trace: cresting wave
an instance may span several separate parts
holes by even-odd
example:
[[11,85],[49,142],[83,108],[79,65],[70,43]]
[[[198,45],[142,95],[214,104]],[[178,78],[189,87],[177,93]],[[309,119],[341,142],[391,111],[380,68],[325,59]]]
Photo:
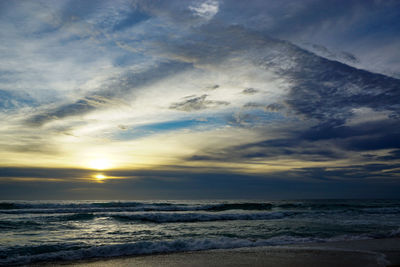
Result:
[[160,223],[179,222],[199,222],[212,221],[235,220],[258,220],[279,219],[287,216],[294,215],[294,213],[288,212],[262,212],[258,213],[251,213],[229,214],[222,214],[200,213],[144,213],[140,214],[120,215],[114,215],[110,216],[117,220],[126,221],[139,221]]
[[274,206],[269,203],[232,203],[210,204],[197,204],[161,203],[151,203],[129,202],[81,203],[67,203],[63,204],[47,203],[18,203],[4,202],[0,204],[0,213],[49,213],[49,211],[56,213],[63,213],[70,212],[73,210],[82,212],[119,211],[202,211],[200,210],[209,211],[214,211],[216,212],[236,209],[243,210],[270,210]]
[[129,211],[127,212],[144,211],[201,211],[218,212],[232,210],[264,211],[273,209],[284,210],[347,210],[364,212],[369,213],[400,213],[400,203],[380,203],[382,202],[363,204],[365,203],[327,203],[311,202],[306,202],[289,203],[281,202],[268,202],[260,203],[256,202],[252,203],[243,202],[231,203],[203,204],[197,204],[158,202],[98,202],[76,203],[39,203],[17,202],[0,202],[0,213],[7,214],[13,214],[30,213],[34,214],[49,213],[72,213],[111,212]]
[[[9,256],[8,251],[0,251],[0,265],[6,265],[27,264],[46,261],[67,261],[84,259],[112,257],[121,256],[140,255],[159,253],[204,250],[210,249],[248,247],[268,245],[273,243],[266,240],[253,241],[242,239],[219,238],[221,239],[183,239],[172,241],[167,241],[155,242],[145,241],[133,243],[99,246],[94,247],[77,249],[76,246],[71,246],[58,244],[50,247],[39,247],[35,248],[31,247],[13,248],[14,251],[21,251],[21,255],[16,254]],[[32,255],[27,255],[23,252],[28,250],[33,251],[38,251],[39,253]]]
[[118,221],[124,222],[131,221],[159,223],[186,222],[199,222],[214,221],[237,220],[260,220],[279,219],[296,214],[289,212],[264,212],[252,213],[230,214],[200,213],[162,213],[160,212],[156,213],[152,212],[150,213],[120,214],[100,214],[82,213],[67,215],[61,215],[40,217],[35,220],[26,220],[18,221],[0,220],[0,231],[5,231],[13,229],[20,229],[24,228],[39,229],[51,222],[83,221],[92,220],[99,217],[106,218],[112,218]]
[[[105,258],[123,256],[143,255],[159,253],[164,253],[205,250],[214,249],[226,249],[248,247],[282,245],[298,243],[321,242],[366,239],[362,236],[342,236],[324,239],[319,238],[284,236],[279,236],[268,239],[253,240],[232,238],[204,239],[180,239],[172,241],[161,241],[157,242],[143,241],[132,243],[110,245],[87,247],[81,247],[77,244],[65,245],[66,244],[46,245],[31,247],[24,246],[5,249],[0,249],[0,266],[17,265],[30,264],[40,262],[63,261],[70,261],[95,258]],[[31,252],[28,254],[24,253],[27,251]]]

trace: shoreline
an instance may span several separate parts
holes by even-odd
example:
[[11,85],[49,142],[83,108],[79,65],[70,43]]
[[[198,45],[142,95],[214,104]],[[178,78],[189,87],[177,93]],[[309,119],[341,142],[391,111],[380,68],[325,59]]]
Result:
[[371,239],[361,240],[339,241],[323,243],[307,243],[278,246],[247,247],[230,249],[220,249],[182,252],[159,254],[126,256],[116,257],[91,259],[68,262],[60,262],[38,263],[27,266],[69,266],[92,267],[97,266],[104,267],[127,266],[275,266],[279,267],[296,266],[350,266],[363,266],[367,267],[371,266],[400,266],[400,238],[385,238],[383,239]]

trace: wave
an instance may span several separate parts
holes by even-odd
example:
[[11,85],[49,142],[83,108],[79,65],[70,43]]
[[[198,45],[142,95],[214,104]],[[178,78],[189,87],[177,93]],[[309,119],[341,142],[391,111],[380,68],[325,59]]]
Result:
[[9,202],[2,202],[0,205],[0,210],[19,209],[71,209],[94,208],[135,208],[139,210],[170,210],[174,211],[185,210],[198,210],[221,211],[234,209],[249,210],[268,210],[274,206],[270,203],[228,203],[206,204],[195,204],[173,203],[162,203],[124,202],[104,202],[82,203],[38,203],[16,202],[17,203]]
[[1,203],[0,204],[0,210],[15,209],[19,208],[18,207],[15,203],[3,202]]
[[28,228],[32,230],[35,229],[40,229],[42,228],[42,224],[34,221],[15,221],[3,220],[1,221],[0,222],[0,231],[16,230],[19,229]]
[[141,222],[162,223],[185,222],[189,223],[194,222],[222,221],[233,220],[264,220],[279,219],[296,214],[297,213],[283,212],[276,212],[236,213],[229,214],[223,213],[180,213],[158,212],[146,212],[142,213],[121,214],[109,213],[100,213],[96,214],[90,213],[79,213],[64,215],[49,215],[32,218],[28,220],[24,218],[15,221],[7,220],[0,220],[0,231],[31,229],[44,229],[49,226],[48,223],[56,223],[58,227],[68,226],[63,224],[63,222],[74,221],[89,221],[99,217],[110,218],[122,222]]
[[294,213],[284,212],[262,212],[258,213],[246,213],[224,214],[202,213],[144,213],[138,214],[120,215],[122,214],[115,215],[111,215],[111,217],[117,220],[124,221],[139,221],[159,223],[186,222],[199,222],[214,221],[237,220],[258,220],[279,219],[283,218],[287,216],[294,215]]
[[[48,229],[50,223],[55,222],[78,221],[92,220],[96,217],[94,214],[88,213],[76,213],[78,214],[73,214],[57,216],[47,216],[32,218],[28,220],[26,218],[17,220],[0,220],[0,231],[17,230],[23,230],[30,229],[28,230]],[[57,224],[57,228],[63,227],[67,227],[72,228],[69,225]]]
[[372,238],[364,235],[345,235],[328,238],[304,237],[299,237],[283,235],[284,236],[277,236],[267,239],[261,239],[255,240],[232,238],[225,237],[212,239],[208,238],[202,239],[197,239],[193,238],[187,239],[180,239],[172,241],[141,241],[133,243],[118,244],[87,247],[82,247],[82,244],[59,244],[49,245],[12,247],[5,249],[0,249],[0,266],[33,264],[39,262],[70,261],[97,258],[106,258],[123,256],[144,255],[160,253],[165,253],[206,250],[215,249],[229,249],[247,247],[272,246],[294,244],[298,243],[327,242],[353,240],[371,239]]
[[380,208],[366,208],[361,210],[362,213],[375,214],[400,214],[400,207],[392,207],[390,208],[384,207]]
[[[10,248],[6,250],[0,251],[0,265],[17,265],[30,264],[39,262],[62,261],[80,260],[94,258],[104,258],[122,256],[142,255],[160,253],[207,250],[212,249],[224,249],[272,245],[307,242],[312,242],[316,239],[305,238],[283,237],[269,240],[255,240],[255,241],[244,239],[225,238],[211,239],[180,239],[173,241],[160,241],[156,242],[148,241],[142,241],[133,243],[97,246],[86,248],[79,248],[75,245],[58,244],[54,245],[43,245],[35,247],[26,246],[15,248]],[[10,254],[9,251],[15,251]],[[28,250],[29,254],[26,253]]]
[[265,211],[270,210],[280,211],[284,210],[325,211],[335,211],[358,212],[373,213],[375,209],[377,213],[400,213],[400,202],[380,202],[372,203],[350,202],[330,202],[304,201],[282,202],[244,202],[222,203],[189,203],[151,202],[125,202],[115,201],[113,202],[57,202],[40,203],[30,202],[0,202],[0,213],[5,214],[22,214],[26,213],[37,214],[64,213],[86,213],[109,212],[127,212],[176,211],[196,211],[219,212],[231,210]]
[[269,203],[228,203],[224,204],[219,204],[211,205],[204,207],[204,210],[211,211],[216,211],[237,210],[269,210],[273,208],[273,205]]
[[94,203],[0,203],[0,213],[11,214],[15,214],[30,213],[34,214],[57,213],[65,213],[78,212],[82,213],[97,212],[119,212],[126,211],[130,212],[139,211],[204,211],[217,212],[231,210],[269,210],[274,206],[269,203],[229,203],[207,204],[161,203],[120,202],[103,202],[105,203],[96,202]]
[[55,217],[61,221],[76,221],[87,220],[91,220],[95,218],[95,215],[90,213],[78,213],[76,214],[66,215]]

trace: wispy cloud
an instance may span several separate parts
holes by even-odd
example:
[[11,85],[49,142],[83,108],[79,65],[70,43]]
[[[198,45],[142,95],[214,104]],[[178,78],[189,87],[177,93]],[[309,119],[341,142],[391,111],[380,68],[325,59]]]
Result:
[[[68,1],[2,2],[0,10],[0,54],[2,58],[0,65],[0,148],[1,166],[5,168],[42,167],[44,173],[49,166],[60,168],[53,172],[55,180],[87,174],[80,169],[90,168],[90,162],[102,159],[108,161],[114,170],[170,170],[170,175],[201,172],[245,175],[267,176],[273,179],[285,175],[297,181],[307,177],[314,182],[318,176],[331,180],[350,178],[392,179],[396,178],[400,134],[398,124],[400,116],[400,81],[396,79],[398,38],[396,34],[399,10],[397,1],[348,1],[339,8],[335,1],[254,1],[247,3],[236,1],[118,1]],[[45,177],[34,169],[25,169],[33,175],[15,174],[18,178]],[[1,169],[10,177],[22,169]],[[186,183],[197,184],[194,178]]]
[[207,94],[197,97],[190,97],[180,102],[174,103],[170,106],[170,109],[174,109],[182,111],[187,111],[187,112],[217,107],[223,105],[221,106],[229,105],[229,102],[225,101],[221,101],[207,100]]

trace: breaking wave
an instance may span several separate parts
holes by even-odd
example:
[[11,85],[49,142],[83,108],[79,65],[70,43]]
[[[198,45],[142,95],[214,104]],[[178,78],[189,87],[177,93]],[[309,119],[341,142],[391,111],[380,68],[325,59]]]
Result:
[[30,264],[40,262],[65,261],[70,261],[95,258],[106,258],[122,256],[144,255],[160,253],[164,253],[218,249],[227,249],[247,247],[282,245],[298,243],[321,242],[348,240],[365,239],[365,237],[349,236],[341,236],[336,238],[326,239],[306,237],[280,236],[267,239],[254,240],[231,238],[205,239],[180,239],[172,241],[142,241],[131,243],[108,245],[87,247],[83,247],[79,244],[61,244],[33,246],[22,246],[5,249],[0,249],[0,265],[17,265]]
[[108,212],[126,212],[177,211],[196,211],[219,212],[233,210],[262,211],[273,210],[301,210],[316,211],[320,210],[329,211],[351,211],[369,213],[400,213],[400,203],[370,203],[366,204],[357,202],[355,203],[337,203],[301,202],[290,203],[280,202],[245,202],[225,203],[199,204],[156,202],[117,202],[98,202],[64,203],[43,203],[21,202],[0,202],[0,214],[21,214],[25,213],[38,214],[61,213],[85,213]]
[[160,223],[177,222],[199,222],[212,221],[235,220],[260,220],[279,219],[288,216],[293,215],[293,213],[285,212],[262,212],[258,213],[249,213],[227,214],[198,213],[147,213],[124,215],[112,215],[112,217],[117,220],[128,221],[140,221]]

